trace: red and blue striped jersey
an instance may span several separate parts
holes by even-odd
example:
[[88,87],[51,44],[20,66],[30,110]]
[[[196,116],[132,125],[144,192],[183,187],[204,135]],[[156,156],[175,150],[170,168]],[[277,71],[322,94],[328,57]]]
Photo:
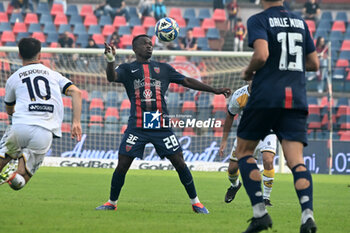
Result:
[[142,63],[135,61],[131,63],[125,63],[116,68],[118,78],[117,82],[123,83],[125,87],[127,94],[131,104],[130,113],[128,124],[129,128],[143,128],[143,118],[145,112],[154,112],[158,111],[162,114],[160,122],[163,122],[163,117],[168,117],[168,112],[165,100],[165,95],[170,82],[180,83],[184,80],[185,76],[178,72],[168,64],[155,61],[151,61],[146,63]]

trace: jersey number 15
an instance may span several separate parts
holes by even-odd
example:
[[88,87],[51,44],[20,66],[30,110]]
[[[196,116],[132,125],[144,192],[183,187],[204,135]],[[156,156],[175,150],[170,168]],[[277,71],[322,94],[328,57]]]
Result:
[[[302,46],[298,45],[295,44],[298,42],[303,42],[303,37],[301,33],[291,33],[281,32],[277,34],[277,39],[281,44],[281,53],[279,65],[279,69],[283,71],[287,70],[292,71],[298,71],[303,72],[303,63],[302,65],[303,57],[303,53]],[[296,62],[288,61],[288,54],[292,56],[296,56],[295,61]],[[288,48],[287,45],[287,40],[288,42]],[[288,41],[287,39],[288,36]]]

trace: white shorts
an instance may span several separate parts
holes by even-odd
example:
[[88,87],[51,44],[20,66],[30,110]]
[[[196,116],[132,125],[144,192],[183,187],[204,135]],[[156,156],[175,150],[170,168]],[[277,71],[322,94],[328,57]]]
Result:
[[39,126],[19,124],[15,124],[17,125],[8,126],[0,142],[0,157],[5,159],[5,154],[9,155],[12,159],[17,159],[23,156],[25,162],[25,166],[27,171],[29,175],[33,175],[39,167],[43,161],[46,154],[50,148],[52,143],[53,136],[52,132],[46,129]]
[[[253,158],[254,156],[255,160],[259,154],[265,152],[270,152],[274,154],[276,154],[277,146],[277,138],[275,134],[270,134],[266,136],[263,141],[260,140],[254,152]],[[234,142],[234,143],[233,147],[231,151],[230,160],[234,161],[238,161],[238,159],[236,157],[235,152],[237,145],[237,137]]]

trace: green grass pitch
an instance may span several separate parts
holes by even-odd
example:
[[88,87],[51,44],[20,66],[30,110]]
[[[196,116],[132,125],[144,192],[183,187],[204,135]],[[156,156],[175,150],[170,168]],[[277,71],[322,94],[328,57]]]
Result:
[[[102,204],[108,199],[110,183],[113,170],[109,169],[79,168],[54,168],[42,167],[24,189],[16,192],[12,190],[6,185],[0,186],[0,232],[5,233],[25,232],[42,233],[62,232],[73,233],[143,232],[156,233],[172,232],[176,233],[241,232],[248,226],[247,220],[253,215],[248,198],[243,188],[239,191],[235,200],[229,204],[223,203],[224,195],[229,184],[225,172],[193,172],[194,179],[199,197],[202,202],[210,211],[210,215],[199,215],[192,212],[190,203],[175,171],[130,170],[126,178],[126,182],[119,199],[118,211],[94,211],[95,207]],[[316,220],[320,233],[350,233],[350,176],[342,176],[314,175],[314,208]],[[294,233],[299,232],[300,216],[300,210],[292,183],[292,174],[277,174],[271,197],[274,207],[268,208],[274,224],[269,232]]]

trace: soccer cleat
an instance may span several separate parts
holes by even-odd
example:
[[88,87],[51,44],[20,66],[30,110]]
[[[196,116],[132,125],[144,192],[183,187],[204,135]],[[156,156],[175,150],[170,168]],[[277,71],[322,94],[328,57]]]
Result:
[[3,172],[0,173],[0,185],[6,183],[8,180],[11,174],[13,174],[17,169],[17,163],[15,162],[10,162],[3,168]]
[[106,203],[102,205],[95,208],[95,210],[115,210],[116,212],[117,208],[117,205],[114,205],[108,202],[106,202]]
[[259,218],[254,218],[254,217],[249,220],[248,219],[248,223],[250,220],[251,222],[246,231],[242,233],[255,233],[259,232],[263,230],[267,230],[268,228],[272,228],[272,221],[268,213],[265,214],[265,215]]
[[202,203],[195,203],[197,204],[193,204],[192,207],[193,211],[200,214],[209,214],[209,212],[206,208]]
[[269,206],[271,207],[274,205],[272,205],[270,200],[268,199],[264,199],[264,202],[265,206]]
[[240,188],[241,187],[241,183],[238,183],[240,184],[236,187],[230,186],[230,189],[229,187],[225,196],[225,202],[228,203],[229,203],[235,198],[236,194]]
[[311,218],[309,218],[305,223],[301,225],[300,229],[300,233],[314,233],[318,230],[317,229],[316,225],[313,219]]

